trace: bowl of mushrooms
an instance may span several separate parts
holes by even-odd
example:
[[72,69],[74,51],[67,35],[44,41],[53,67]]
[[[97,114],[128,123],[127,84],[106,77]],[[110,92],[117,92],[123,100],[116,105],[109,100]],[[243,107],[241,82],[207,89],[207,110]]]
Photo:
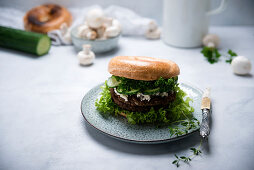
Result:
[[118,20],[108,17],[106,17],[101,9],[93,9],[87,12],[86,18],[84,23],[78,26],[74,27],[71,31],[72,42],[77,50],[82,50],[84,44],[90,44],[93,52],[97,53],[101,53],[109,51],[117,47],[119,38],[121,33],[121,26]]

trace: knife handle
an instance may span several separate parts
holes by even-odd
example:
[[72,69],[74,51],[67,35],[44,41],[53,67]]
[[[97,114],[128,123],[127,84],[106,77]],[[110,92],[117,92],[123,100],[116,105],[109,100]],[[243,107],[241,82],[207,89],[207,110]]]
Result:
[[202,121],[200,127],[200,134],[203,138],[207,138],[210,133],[209,122],[210,110],[205,108],[203,109],[202,110]]

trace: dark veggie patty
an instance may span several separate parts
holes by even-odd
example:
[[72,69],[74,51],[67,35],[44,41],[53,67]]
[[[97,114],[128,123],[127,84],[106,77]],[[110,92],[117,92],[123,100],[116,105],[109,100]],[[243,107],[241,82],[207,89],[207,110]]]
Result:
[[167,107],[169,103],[175,100],[176,95],[173,91],[173,93],[168,93],[168,96],[160,97],[162,96],[151,96],[151,98],[149,101],[145,100],[141,101],[141,99],[136,96],[138,95],[129,95],[128,97],[128,101],[126,101],[118,95],[115,93],[113,88],[110,88],[110,90],[111,96],[113,100],[120,108],[130,111],[141,112],[145,112],[150,110],[152,106],[154,109],[158,109],[162,107]]

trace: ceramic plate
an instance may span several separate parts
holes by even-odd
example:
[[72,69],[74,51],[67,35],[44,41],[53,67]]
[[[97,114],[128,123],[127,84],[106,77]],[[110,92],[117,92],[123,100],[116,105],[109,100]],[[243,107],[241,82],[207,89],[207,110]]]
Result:
[[[100,98],[100,94],[101,90],[100,87],[104,84],[100,84],[89,91],[84,97],[81,103],[81,111],[85,120],[93,127],[99,131],[113,138],[129,142],[138,143],[148,144],[157,143],[162,143],[171,141],[179,139],[187,136],[199,130],[199,127],[193,129],[187,134],[180,136],[170,136],[170,132],[168,126],[162,128],[158,128],[152,125],[132,125],[127,123],[127,120],[120,116],[118,117],[109,116],[104,118],[96,109],[95,104],[96,98]],[[193,114],[195,118],[196,118],[201,122],[202,117],[202,113],[200,109],[202,96],[202,91],[195,87],[189,84],[181,83],[180,88],[186,92],[188,96],[193,99],[193,103],[191,103],[195,110]]]

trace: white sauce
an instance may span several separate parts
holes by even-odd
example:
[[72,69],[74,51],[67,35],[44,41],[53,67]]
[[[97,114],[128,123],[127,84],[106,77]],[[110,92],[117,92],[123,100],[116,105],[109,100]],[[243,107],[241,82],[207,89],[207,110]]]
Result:
[[[168,95],[168,93],[166,92],[161,92],[163,93],[157,92],[156,94],[152,95],[146,95],[141,93],[137,93],[137,97],[142,101],[146,100],[149,101],[151,100],[151,96],[156,96],[167,97]],[[119,96],[126,101],[128,101],[128,95],[121,94],[117,92],[116,88],[114,88],[114,92]]]
[[163,97],[167,97],[168,95],[168,93],[167,92],[164,92],[160,93],[160,96]]
[[138,93],[137,95],[138,99],[139,97],[141,101],[148,100],[146,101],[150,101],[151,97],[152,96],[156,96],[167,97],[168,95],[168,93],[166,92],[161,92],[163,93],[158,92],[152,95],[145,95],[141,93]]
[[119,96],[126,101],[128,101],[128,95],[121,94],[117,92],[116,88],[114,88],[114,92]]
[[158,92],[153,95],[158,96],[160,95],[160,92]]
[[140,98],[141,101],[148,100],[146,101],[150,101],[151,97],[150,95],[145,95],[141,93],[137,93],[137,97]]

